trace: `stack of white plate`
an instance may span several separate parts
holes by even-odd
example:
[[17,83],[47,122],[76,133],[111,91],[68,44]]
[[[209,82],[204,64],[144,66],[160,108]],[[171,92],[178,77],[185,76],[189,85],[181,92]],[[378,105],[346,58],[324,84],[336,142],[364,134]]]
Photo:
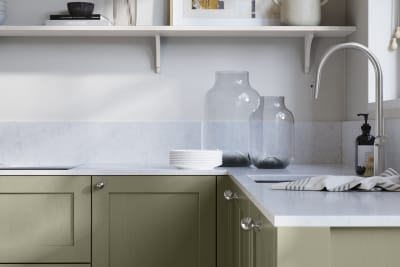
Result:
[[169,155],[170,165],[181,169],[202,170],[210,170],[222,165],[222,151],[218,150],[171,150]]
[[6,18],[7,8],[7,4],[6,0],[0,0],[0,25],[4,24]]

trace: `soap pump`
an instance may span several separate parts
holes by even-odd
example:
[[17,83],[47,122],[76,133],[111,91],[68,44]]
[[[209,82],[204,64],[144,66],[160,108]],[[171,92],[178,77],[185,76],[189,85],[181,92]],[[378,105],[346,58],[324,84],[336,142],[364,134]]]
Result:
[[361,126],[362,134],[356,138],[355,163],[355,169],[357,174],[360,175],[368,176],[372,175],[373,171],[369,170],[371,168],[370,164],[371,160],[373,163],[374,151],[374,145],[375,137],[370,134],[371,127],[368,123],[368,118],[369,114],[361,113],[356,116],[364,116],[364,124]]

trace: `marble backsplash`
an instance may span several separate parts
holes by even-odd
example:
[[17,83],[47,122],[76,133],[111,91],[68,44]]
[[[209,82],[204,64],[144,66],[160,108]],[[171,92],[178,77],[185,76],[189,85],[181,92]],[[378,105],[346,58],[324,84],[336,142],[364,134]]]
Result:
[[[34,164],[49,165],[70,165],[81,164],[122,163],[137,164],[143,166],[168,165],[168,152],[172,149],[196,149],[201,148],[201,122],[42,122],[6,122],[0,124],[0,163],[22,165]],[[342,163],[342,122],[298,122],[295,126],[295,163]]]

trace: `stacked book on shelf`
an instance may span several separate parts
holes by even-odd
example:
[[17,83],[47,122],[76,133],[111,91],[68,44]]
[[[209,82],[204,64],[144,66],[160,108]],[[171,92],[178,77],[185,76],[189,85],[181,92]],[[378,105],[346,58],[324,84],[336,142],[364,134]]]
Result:
[[112,24],[108,19],[103,16],[99,14],[91,14],[93,15],[87,17],[81,16],[74,16],[67,14],[59,14],[57,15],[50,15],[50,19],[46,20],[45,25],[54,26],[111,26]]

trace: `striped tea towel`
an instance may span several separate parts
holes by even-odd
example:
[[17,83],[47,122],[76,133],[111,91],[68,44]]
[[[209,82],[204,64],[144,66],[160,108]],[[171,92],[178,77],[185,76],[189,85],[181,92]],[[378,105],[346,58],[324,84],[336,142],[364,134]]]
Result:
[[379,176],[364,178],[356,176],[334,176],[328,175],[318,176],[295,180],[296,181],[273,184],[271,188],[276,190],[315,191],[325,190],[335,192],[347,191],[352,189],[368,191],[395,191],[400,192],[400,174],[393,169],[389,168]]

